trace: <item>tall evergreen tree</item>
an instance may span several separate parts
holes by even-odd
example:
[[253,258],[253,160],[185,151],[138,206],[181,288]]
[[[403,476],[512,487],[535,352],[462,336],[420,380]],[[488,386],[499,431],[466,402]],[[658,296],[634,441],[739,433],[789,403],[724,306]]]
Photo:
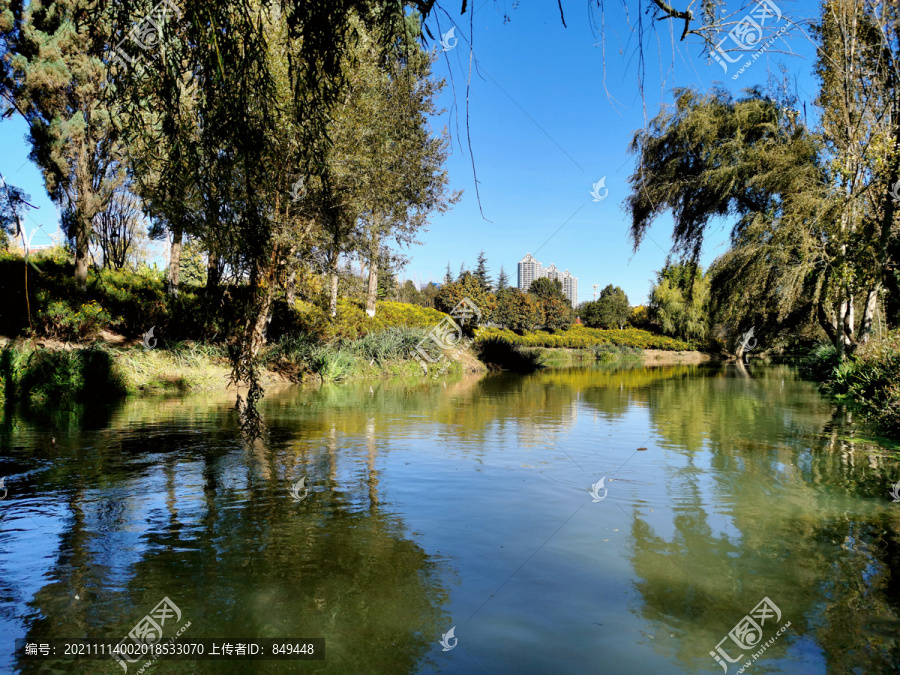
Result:
[[71,215],[65,222],[75,249],[75,281],[79,289],[86,290],[90,240],[94,218],[106,208],[114,192],[125,180],[124,155],[110,108],[101,100],[108,85],[106,67],[103,60],[107,46],[97,32],[109,25],[110,15],[102,11],[96,12],[89,0],[38,0],[28,3],[14,3],[8,17],[18,30],[5,34],[9,52],[2,58],[9,61],[10,77],[3,84],[9,98],[28,123],[32,158],[41,169],[47,190],[52,200]]
[[505,271],[502,265],[497,279],[496,286],[496,290],[498,293],[509,286],[509,276]]
[[487,266],[485,253],[482,249],[477,258],[477,262],[476,269],[474,273],[482,287],[483,290],[487,292],[492,292],[492,286]]
[[446,284],[452,283],[454,281],[453,276],[451,270],[450,262],[448,260],[446,271],[443,279],[443,283]]

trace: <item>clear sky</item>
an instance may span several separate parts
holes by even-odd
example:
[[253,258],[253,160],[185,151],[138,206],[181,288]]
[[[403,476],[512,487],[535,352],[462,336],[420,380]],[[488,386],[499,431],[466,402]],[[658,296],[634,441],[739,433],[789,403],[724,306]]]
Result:
[[[715,81],[738,94],[742,88],[765,83],[781,62],[787,67],[801,99],[809,104],[817,89],[812,75],[814,47],[796,26],[733,82],[738,63],[726,74],[719,65],[702,57],[696,36],[680,43],[681,22],[660,21],[644,40],[644,100],[638,92],[639,64],[636,32],[632,31],[620,4],[610,2],[605,16],[588,17],[588,0],[562,0],[568,26],[564,28],[553,0],[476,0],[472,39],[475,63],[469,95],[469,128],[484,217],[480,214],[468,144],[465,114],[469,56],[469,16],[459,17],[460,0],[444,0],[450,14],[436,13],[428,22],[436,38],[460,22],[434,70],[448,81],[441,103],[448,111],[432,122],[436,130],[447,125],[454,138],[448,166],[451,188],[465,191],[462,200],[450,212],[434,217],[428,230],[418,237],[424,243],[404,252],[413,258],[399,277],[440,282],[448,261],[455,275],[463,262],[470,269],[483,248],[493,277],[503,265],[515,285],[517,263],[528,251],[544,264],[570,270],[579,280],[579,302],[593,298],[593,284],[622,286],[633,304],[644,303],[655,271],[662,267],[671,243],[671,221],[666,215],[655,224],[639,251],[634,255],[627,235],[629,223],[623,207],[635,159],[626,151],[634,132],[659,111],[660,103],[671,102],[674,87],[694,86],[706,91]],[[36,230],[32,245],[52,243],[49,235],[58,232],[58,212],[47,196],[39,170],[28,160],[27,127],[19,117],[0,122],[0,169],[7,181],[26,190],[39,209],[29,214],[26,233]],[[783,15],[778,26],[818,17],[818,3],[775,0]],[[705,244],[702,262],[706,267],[724,248],[730,222]],[[605,188],[597,190],[603,201],[593,202],[591,186],[605,176]],[[726,0],[723,10],[745,14],[736,0]],[[605,69],[599,30],[600,21],[605,22]],[[798,56],[775,53],[775,48],[794,51]]]

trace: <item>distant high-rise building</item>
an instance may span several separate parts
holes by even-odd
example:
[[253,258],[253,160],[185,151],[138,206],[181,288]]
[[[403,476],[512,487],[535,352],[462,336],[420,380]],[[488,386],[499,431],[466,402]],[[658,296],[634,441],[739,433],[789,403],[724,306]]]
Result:
[[561,273],[553,263],[547,269],[528,252],[525,257],[518,263],[518,289],[525,292],[530,288],[532,282],[539,278],[547,278],[560,281],[562,285],[562,291],[573,307],[577,305],[578,294],[577,287],[578,279],[567,270]]
[[577,304],[578,292],[578,279],[567,270],[566,270],[560,279],[563,287],[563,292],[574,308]]
[[518,289],[524,292],[527,291],[533,281],[543,276],[541,263],[535,259],[529,252],[518,264]]

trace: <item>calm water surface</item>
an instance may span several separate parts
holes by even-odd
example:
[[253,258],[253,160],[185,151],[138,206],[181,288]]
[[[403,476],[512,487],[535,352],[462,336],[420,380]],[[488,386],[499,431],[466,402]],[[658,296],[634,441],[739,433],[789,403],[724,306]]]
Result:
[[[327,644],[325,661],[159,661],[151,670],[161,673],[325,672],[344,673],[725,673],[710,653],[718,646],[745,663],[759,647],[742,651],[728,635],[766,596],[782,615],[762,617],[763,644],[787,621],[790,625],[745,673],[886,673],[900,670],[900,503],[892,503],[891,486],[900,479],[900,459],[893,448],[860,437],[861,430],[786,367],[672,367],[553,369],[529,376],[504,375],[447,382],[380,383],[270,392],[262,406],[268,434],[253,445],[242,443],[230,396],[136,399],[38,415],[6,412],[0,427],[0,476],[6,476],[7,497],[0,503],[0,672],[123,673],[113,660],[35,664],[13,657],[14,638],[123,637],[166,596],[176,603],[190,627],[181,638],[322,637]],[[453,626],[458,643],[448,652],[438,642]],[[308,493],[297,502],[290,490],[304,476]],[[737,632],[751,645],[756,634]]]

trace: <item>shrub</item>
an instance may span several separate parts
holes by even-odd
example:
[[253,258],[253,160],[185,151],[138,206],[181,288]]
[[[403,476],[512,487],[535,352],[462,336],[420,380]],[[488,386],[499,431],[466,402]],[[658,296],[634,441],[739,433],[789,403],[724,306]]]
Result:
[[103,327],[107,326],[112,320],[108,312],[94,301],[80,305],[77,309],[72,309],[68,303],[58,301],[49,303],[47,307],[38,311],[38,319],[42,333],[49,337],[54,337],[65,340],[79,340],[94,336]]
[[337,316],[333,318],[329,316],[327,310],[311,303],[298,300],[295,304],[296,315],[295,320],[296,330],[292,334],[305,333],[321,341],[343,338],[352,340],[393,327],[428,328],[438,324],[446,315],[436,310],[415,305],[395,302],[378,302],[376,306],[376,315],[370,318],[364,310],[362,303],[340,298],[337,307]]
[[573,348],[587,348],[598,345],[616,345],[638,349],[679,350],[688,350],[693,349],[692,345],[673,338],[657,335],[637,329],[611,330],[593,329],[582,326],[572,326],[567,330],[552,334],[542,331],[517,335],[511,331],[492,328],[484,328],[476,331],[476,341],[497,337],[506,340],[512,344],[530,347]]
[[805,374],[824,380],[824,387],[838,398],[851,402],[868,418],[883,429],[893,434],[900,432],[900,355],[900,330],[894,330],[882,338],[874,339],[858,349],[855,355],[842,362],[838,362],[836,351],[832,345],[820,345],[813,349],[804,361]]
[[117,370],[111,353],[103,347],[94,346],[86,349],[50,351],[42,349],[21,351],[5,349],[0,360],[2,365],[5,395],[11,398],[19,398],[34,404],[52,403],[57,404],[88,398],[111,398],[124,393],[125,389],[121,374]]

